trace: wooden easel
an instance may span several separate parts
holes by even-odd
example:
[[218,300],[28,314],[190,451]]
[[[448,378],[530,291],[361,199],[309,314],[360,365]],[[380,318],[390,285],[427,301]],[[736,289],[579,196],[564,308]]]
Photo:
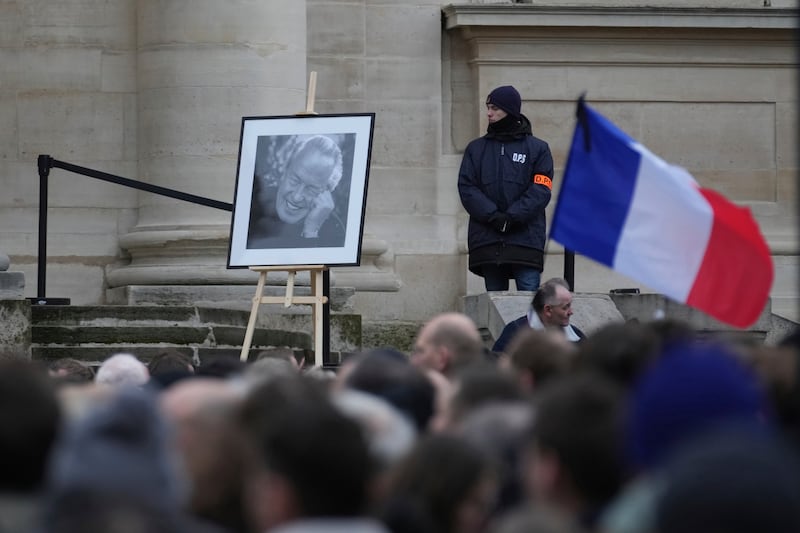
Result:
[[[323,274],[327,267],[319,265],[311,266],[268,266],[250,267],[251,271],[259,272],[259,277],[240,357],[243,362],[247,361],[254,332],[259,306],[265,303],[283,303],[286,308],[296,304],[308,304],[312,306],[312,313],[314,348],[314,365],[320,367],[323,363],[322,359],[323,347],[323,305],[328,302],[328,297],[323,294]],[[263,293],[268,272],[288,271],[285,296],[264,296]],[[311,296],[298,296],[294,294],[294,286],[296,273],[300,271],[309,271],[311,278]]]
[[[282,303],[287,308],[296,304],[307,304],[312,306],[312,333],[314,341],[314,366],[323,366],[323,344],[324,340],[323,331],[323,306],[328,303],[328,299],[323,290],[323,276],[327,269],[325,265],[303,265],[299,266],[253,266],[249,269],[259,273],[255,296],[252,301],[251,311],[240,356],[241,361],[247,362],[254,332],[259,306],[265,303]],[[286,285],[286,291],[284,296],[263,296],[265,284],[268,272],[284,272],[288,273]],[[311,292],[310,296],[295,296],[294,289],[296,273],[309,271]],[[306,109],[296,115],[316,115],[314,108],[316,81],[316,71],[311,71],[310,76]]]

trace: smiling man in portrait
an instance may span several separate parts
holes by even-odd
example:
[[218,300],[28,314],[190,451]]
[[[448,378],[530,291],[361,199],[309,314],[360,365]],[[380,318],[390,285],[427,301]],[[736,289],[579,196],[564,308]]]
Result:
[[253,198],[247,244],[247,248],[269,248],[342,246],[345,238],[345,224],[343,218],[337,213],[334,192],[341,180],[343,172],[342,151],[338,144],[328,136],[314,135],[301,140],[294,138],[278,147],[267,145],[266,149],[270,151],[272,169],[280,159],[280,154],[289,152],[288,158],[275,183],[271,182],[267,173],[259,174],[258,169],[254,179]]

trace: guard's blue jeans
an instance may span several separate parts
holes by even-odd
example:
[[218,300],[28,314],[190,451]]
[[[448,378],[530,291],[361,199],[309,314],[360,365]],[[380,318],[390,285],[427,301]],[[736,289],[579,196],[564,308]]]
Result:
[[521,265],[486,265],[482,267],[482,271],[487,291],[507,291],[509,288],[509,280],[513,278],[515,281],[517,291],[535,291],[539,288],[541,272],[533,268]]

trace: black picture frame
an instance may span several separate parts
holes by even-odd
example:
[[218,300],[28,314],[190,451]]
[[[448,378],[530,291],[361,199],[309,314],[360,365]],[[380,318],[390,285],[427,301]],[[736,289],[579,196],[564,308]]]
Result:
[[360,259],[375,113],[346,114],[243,117],[242,122],[228,257],[228,268],[287,265],[359,266]]

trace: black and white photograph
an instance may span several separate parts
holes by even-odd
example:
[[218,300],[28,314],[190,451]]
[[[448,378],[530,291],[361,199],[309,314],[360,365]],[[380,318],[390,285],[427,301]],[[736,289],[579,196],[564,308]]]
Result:
[[228,267],[319,264],[324,265],[357,265],[359,260],[374,114],[357,115],[323,115],[280,117],[247,117],[243,120]]

